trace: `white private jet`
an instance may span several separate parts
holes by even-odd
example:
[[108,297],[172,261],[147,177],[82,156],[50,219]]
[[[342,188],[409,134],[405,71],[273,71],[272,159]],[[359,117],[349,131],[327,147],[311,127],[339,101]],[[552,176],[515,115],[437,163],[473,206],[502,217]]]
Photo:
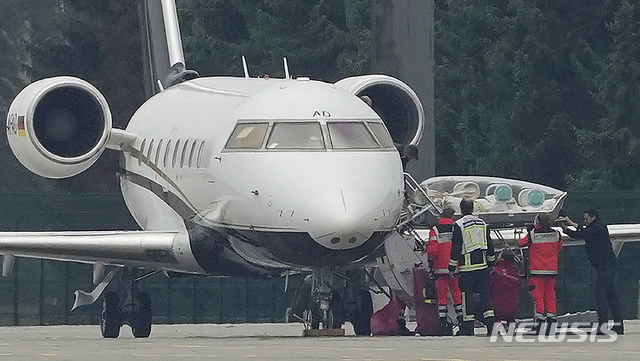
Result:
[[[145,275],[160,271],[201,275],[278,276],[294,271],[312,272],[312,302],[305,306],[304,319],[314,327],[337,328],[346,320],[352,321],[358,334],[368,334],[372,303],[361,266],[383,253],[385,239],[398,236],[397,228],[404,202],[403,167],[394,143],[418,144],[423,130],[424,113],[417,95],[402,81],[382,74],[347,78],[332,84],[289,75],[285,59],[285,78],[251,78],[243,60],[244,77],[201,77],[185,68],[174,0],[145,1],[150,38],[162,33],[163,45],[150,39],[155,93],[134,114],[125,129],[113,129],[110,109],[103,95],[87,81],[67,76],[38,80],[22,90],[9,107],[6,130],[10,146],[19,161],[32,172],[47,178],[71,177],[89,168],[107,148],[121,153],[120,185],[127,206],[142,230],[113,232],[17,232],[0,234],[0,251],[3,255],[3,274],[10,272],[15,256],[93,263],[95,288],[91,293],[77,291],[74,308],[95,302],[104,292],[101,329],[104,338],[118,338],[122,324],[130,324],[134,337],[149,337],[152,319],[150,297],[136,286]],[[363,94],[373,99],[373,109],[361,100]],[[158,59],[161,47],[166,47],[165,59]],[[169,63],[162,77],[161,60]]]
[[[424,127],[424,111],[414,91],[398,79],[381,74],[347,78],[332,84],[289,75],[285,60],[285,78],[251,78],[243,60],[244,77],[200,77],[185,67],[174,0],[144,1],[150,88],[154,94],[135,112],[126,129],[114,129],[106,98],[90,83],[74,77],[55,77],[38,81],[23,89],[10,106],[6,127],[8,141],[16,157],[28,170],[47,178],[69,178],[89,168],[107,148],[121,153],[120,185],[126,204],[142,231],[0,232],[3,276],[10,272],[16,256],[92,263],[95,288],[90,292],[76,291],[74,308],[94,303],[102,296],[101,331],[104,338],[118,338],[122,324],[130,324],[134,337],[149,337],[152,323],[151,299],[137,287],[142,278],[155,272],[252,277],[282,276],[294,272],[310,273],[296,297],[293,313],[313,328],[340,328],[345,321],[351,322],[357,335],[370,334],[370,318],[373,308],[368,282],[376,279],[364,266],[376,266],[391,289],[410,299],[409,270],[422,259],[406,236],[425,234],[411,229],[414,220],[467,197],[477,198],[488,222],[502,226],[530,221],[536,211],[558,213],[566,193],[533,184],[489,177],[455,177],[431,179],[419,184],[405,174],[395,144],[418,144]],[[637,227],[625,228],[621,240],[636,236]],[[373,100],[372,108],[360,99],[364,94]],[[407,210],[407,194],[414,200]]]

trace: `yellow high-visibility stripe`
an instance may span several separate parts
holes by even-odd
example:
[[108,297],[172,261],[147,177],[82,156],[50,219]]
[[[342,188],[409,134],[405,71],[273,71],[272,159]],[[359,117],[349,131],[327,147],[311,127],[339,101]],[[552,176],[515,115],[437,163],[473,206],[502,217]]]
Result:
[[487,268],[487,264],[485,261],[484,263],[471,265],[463,265],[459,266],[459,272],[467,272],[484,269]]
[[461,293],[462,299],[462,316],[463,321],[474,321],[475,319],[475,315],[467,313],[467,310],[466,293],[464,292]]

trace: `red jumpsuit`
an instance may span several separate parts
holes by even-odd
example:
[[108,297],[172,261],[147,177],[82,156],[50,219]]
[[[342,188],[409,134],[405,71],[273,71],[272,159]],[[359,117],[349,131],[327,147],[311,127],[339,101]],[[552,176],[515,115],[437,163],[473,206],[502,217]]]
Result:
[[450,278],[448,268],[451,250],[451,241],[453,229],[453,220],[449,218],[443,218],[439,220],[437,225],[430,230],[428,243],[426,248],[428,259],[430,260],[436,276],[436,285],[438,290],[439,310],[439,318],[446,318],[447,312],[447,294],[450,290],[454,303],[456,316],[462,316],[462,298],[460,289],[458,283],[458,278],[457,271],[454,278]]
[[529,282],[532,289],[531,293],[535,308],[535,317],[539,319],[546,317],[556,318],[556,294],[555,287],[558,270],[558,255],[562,247],[562,239],[559,232],[552,229],[544,230],[537,226],[518,242],[520,246],[529,248],[529,260],[530,278]]

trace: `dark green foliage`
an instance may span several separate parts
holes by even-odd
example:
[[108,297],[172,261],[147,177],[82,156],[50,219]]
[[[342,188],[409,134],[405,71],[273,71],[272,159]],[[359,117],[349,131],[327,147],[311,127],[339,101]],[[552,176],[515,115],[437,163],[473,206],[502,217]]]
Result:
[[[499,0],[490,2],[473,0],[435,0],[435,67],[436,170],[438,174],[479,174],[519,178],[571,190],[639,189],[640,163],[640,109],[640,38],[640,6],[629,0],[584,1]],[[287,58],[292,75],[332,81],[370,71],[372,0],[177,0],[187,67],[206,75],[242,75],[241,55],[246,57],[251,76],[284,76],[283,56]],[[29,82],[48,76],[66,74],[86,78],[104,92],[113,109],[115,124],[123,128],[134,110],[144,100],[136,0],[91,1],[87,0],[8,0],[0,2],[3,21],[0,25],[0,115],[5,117],[7,106],[16,93]],[[2,169],[20,169],[4,145],[0,144]],[[98,192],[103,181],[91,182],[90,178],[72,183]],[[98,176],[104,178],[115,170],[114,166]],[[28,184],[10,179],[5,184]],[[113,184],[105,189],[116,190]]]
[[369,59],[370,14],[368,1],[358,0],[287,1],[279,0],[178,0],[178,6],[186,60],[190,67],[205,75],[242,75],[241,56],[245,56],[252,76],[270,75],[280,77],[284,75],[283,57],[287,57],[291,74],[307,76],[332,82],[348,75],[365,73],[368,69]]
[[437,174],[480,174],[520,178],[566,189],[638,189],[638,164],[638,121],[640,54],[637,50],[640,10],[628,1],[539,1],[507,0],[490,2],[441,0],[435,2],[436,35],[435,44],[435,88],[437,152]]

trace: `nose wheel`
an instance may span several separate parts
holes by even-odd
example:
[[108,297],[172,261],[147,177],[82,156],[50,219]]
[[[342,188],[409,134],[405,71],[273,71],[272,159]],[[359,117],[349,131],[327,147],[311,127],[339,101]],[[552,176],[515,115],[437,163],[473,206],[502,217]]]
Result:
[[[338,330],[345,331],[341,328],[346,321],[351,321],[356,335],[371,335],[370,320],[373,313],[373,307],[372,298],[367,283],[366,272],[362,270],[352,270],[341,273],[331,271],[327,269],[316,269],[313,274],[307,276],[298,288],[291,305],[287,310],[285,317],[286,322],[299,321],[305,323],[305,334],[322,335],[339,335]],[[333,277],[334,273],[337,278],[335,283]],[[319,332],[306,332],[308,331],[321,331]]]

